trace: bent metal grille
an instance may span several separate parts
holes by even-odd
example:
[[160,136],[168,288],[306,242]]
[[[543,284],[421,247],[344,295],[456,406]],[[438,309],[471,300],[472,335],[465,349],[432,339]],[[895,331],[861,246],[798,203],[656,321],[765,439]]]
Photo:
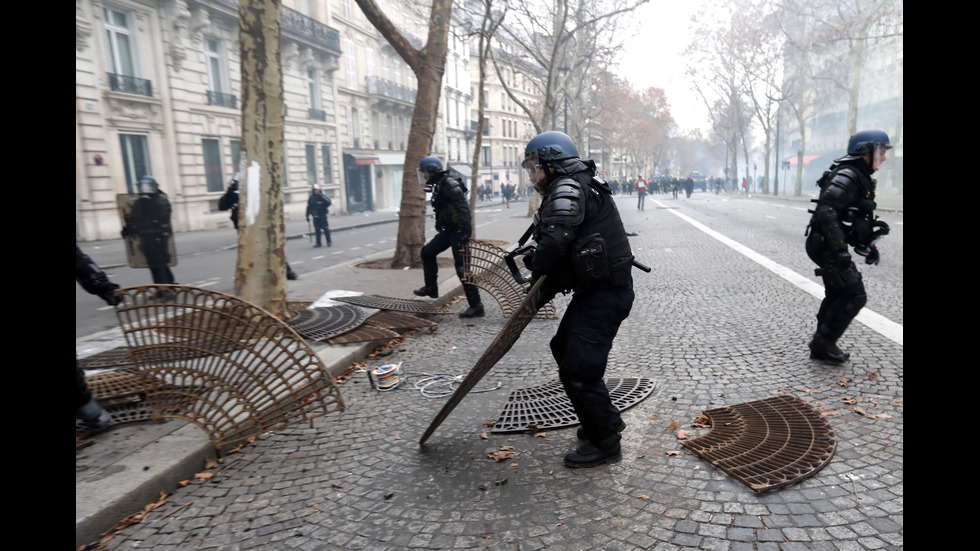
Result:
[[814,475],[830,462],[835,452],[837,439],[833,428],[821,413],[798,397],[791,395],[783,395],[756,401],[704,411],[711,422],[711,430],[707,435],[681,444],[755,491],[760,492],[787,486]]

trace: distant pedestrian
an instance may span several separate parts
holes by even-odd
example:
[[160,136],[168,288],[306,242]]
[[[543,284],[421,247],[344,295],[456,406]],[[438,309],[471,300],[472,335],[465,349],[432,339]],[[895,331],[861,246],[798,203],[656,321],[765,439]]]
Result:
[[638,199],[637,208],[642,211],[645,207],[645,198],[647,191],[647,182],[642,176],[638,176],[635,185],[637,193]]

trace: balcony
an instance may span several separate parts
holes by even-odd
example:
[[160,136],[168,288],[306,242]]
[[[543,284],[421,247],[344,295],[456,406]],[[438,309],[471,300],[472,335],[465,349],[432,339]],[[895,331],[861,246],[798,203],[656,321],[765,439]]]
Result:
[[339,56],[341,51],[339,31],[325,25],[290,8],[283,6],[281,14],[281,28],[283,33],[289,33],[303,38]]
[[223,107],[231,109],[237,109],[237,97],[231,94],[213,91],[209,90],[207,93],[208,105]]
[[326,121],[326,110],[310,108],[309,111],[309,119],[311,120]]
[[369,76],[367,79],[367,90],[368,94],[379,96],[410,104],[414,104],[416,97],[416,90],[407,87],[376,76]]
[[130,76],[108,73],[109,86],[112,91],[134,94],[153,98],[152,85],[151,81],[144,79]]

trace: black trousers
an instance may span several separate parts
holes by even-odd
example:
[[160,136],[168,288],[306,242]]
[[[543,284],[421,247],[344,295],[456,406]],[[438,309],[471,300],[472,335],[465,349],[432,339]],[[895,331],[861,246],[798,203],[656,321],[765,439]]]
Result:
[[550,344],[551,351],[558,364],[560,381],[576,412],[589,440],[598,447],[604,447],[619,439],[617,428],[621,421],[618,409],[613,405],[604,381],[609,352],[620,325],[629,316],[634,298],[632,284],[619,287],[600,287],[588,291],[575,293]]
[[[438,265],[437,256],[447,249],[452,248],[456,272],[461,281],[464,276],[464,259],[460,249],[459,232],[440,231],[421,249],[421,257],[423,262],[424,282],[426,286],[435,286],[438,282]],[[482,303],[477,286],[464,283],[463,288],[470,306],[476,306]]]

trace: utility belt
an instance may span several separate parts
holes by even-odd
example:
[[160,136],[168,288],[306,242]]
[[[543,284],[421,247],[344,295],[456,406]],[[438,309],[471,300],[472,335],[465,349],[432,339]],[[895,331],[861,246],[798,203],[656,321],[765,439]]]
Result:
[[600,234],[596,233],[585,237],[575,242],[572,248],[572,264],[576,290],[583,290],[603,286],[625,286],[631,282],[631,269],[633,265],[634,256],[621,257],[610,259],[605,241]]

